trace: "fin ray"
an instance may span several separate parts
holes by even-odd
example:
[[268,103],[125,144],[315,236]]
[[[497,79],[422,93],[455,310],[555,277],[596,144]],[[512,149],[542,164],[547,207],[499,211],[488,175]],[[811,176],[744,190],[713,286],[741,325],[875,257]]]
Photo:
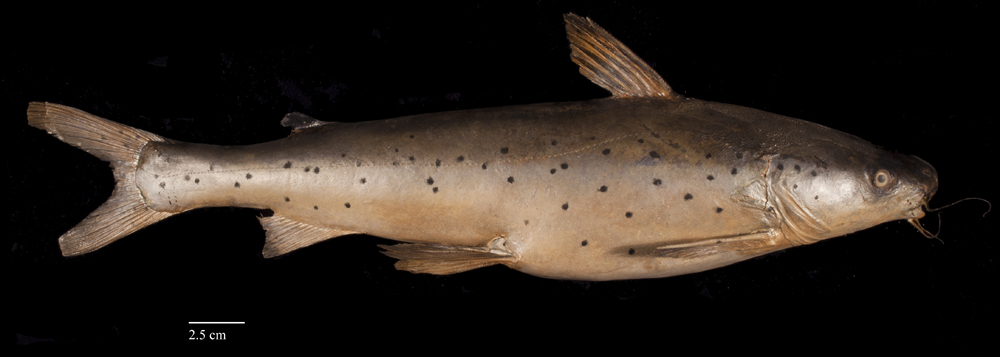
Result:
[[656,256],[672,258],[696,258],[709,256],[727,251],[745,255],[758,255],[784,248],[777,232],[773,230],[766,230],[735,236],[704,239],[689,243],[673,244],[657,247]]
[[674,92],[656,71],[624,45],[602,28],[588,18],[569,13],[564,15],[566,26],[567,36],[570,42],[572,61],[580,66],[580,72],[594,83],[611,92],[614,97],[634,97],[657,98],[673,101],[680,101],[682,96]]
[[415,273],[423,273],[439,275],[453,274],[484,267],[516,261],[516,257],[502,246],[502,240],[498,239],[499,245],[493,244],[489,247],[462,247],[445,245],[416,243],[411,244],[379,245],[380,248],[386,249],[383,254],[400,260],[394,266],[399,270],[403,270]]
[[156,211],[146,206],[134,180],[138,157],[147,142],[170,142],[170,140],[148,132],[104,119],[74,108],[50,103],[30,102],[27,112],[28,124],[46,131],[60,140],[77,147],[103,160],[111,163],[116,183],[110,198],[79,223],[58,239],[63,256],[75,256],[96,250],[144,227],[173,215],[173,213]]
[[263,248],[263,258],[269,258],[285,254],[295,250],[315,244],[322,241],[340,236],[359,233],[355,232],[333,228],[320,227],[308,224],[276,214],[269,217],[259,217],[262,226],[266,232],[265,244]]

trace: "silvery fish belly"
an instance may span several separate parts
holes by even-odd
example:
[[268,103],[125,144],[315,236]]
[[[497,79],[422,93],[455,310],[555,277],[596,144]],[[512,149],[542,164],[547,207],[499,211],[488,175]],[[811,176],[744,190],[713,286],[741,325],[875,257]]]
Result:
[[542,277],[594,280],[665,277],[710,269],[793,246],[809,244],[894,220],[916,220],[937,188],[936,171],[919,158],[884,151],[861,139],[816,124],[748,108],[685,98],[674,92],[649,66],[592,21],[570,14],[565,17],[574,60],[584,75],[613,94],[610,98],[579,102],[539,104],[430,114],[354,124],[322,122],[299,113],[289,114],[281,123],[294,129],[289,138],[257,145],[230,147],[178,142],[56,104],[30,103],[28,122],[113,164],[117,184],[110,200],[59,239],[64,256],[88,253],[171,215],[200,207],[231,206],[271,209],[273,215],[259,219],[267,234],[262,255],[270,258],[337,236],[364,233],[405,242],[384,247],[386,254],[399,259],[397,268],[419,273],[448,274],[499,264]]

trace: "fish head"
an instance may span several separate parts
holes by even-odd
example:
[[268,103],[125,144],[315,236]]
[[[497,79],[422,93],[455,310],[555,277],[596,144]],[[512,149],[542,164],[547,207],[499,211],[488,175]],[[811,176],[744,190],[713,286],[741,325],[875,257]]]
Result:
[[911,222],[924,216],[923,208],[937,190],[938,182],[936,170],[927,162],[917,157],[885,151],[870,144],[848,146],[841,143],[821,142],[790,149],[788,153],[775,156],[769,161],[768,180],[769,209],[775,209],[780,216],[782,232],[793,244],[800,245],[840,236],[872,227],[879,224],[896,220],[907,220]]

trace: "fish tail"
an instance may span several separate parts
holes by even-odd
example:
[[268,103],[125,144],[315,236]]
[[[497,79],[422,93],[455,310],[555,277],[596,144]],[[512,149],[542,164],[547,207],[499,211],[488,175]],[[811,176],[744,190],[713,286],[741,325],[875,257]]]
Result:
[[170,142],[172,141],[148,132],[110,121],[70,107],[50,103],[30,102],[27,111],[28,124],[45,131],[63,141],[79,148],[111,164],[116,182],[111,197],[82,221],[59,238],[60,248],[64,256],[75,256],[93,251],[149,225],[168,217],[174,213],[156,211],[146,206],[135,182],[136,169],[139,156],[148,142]]

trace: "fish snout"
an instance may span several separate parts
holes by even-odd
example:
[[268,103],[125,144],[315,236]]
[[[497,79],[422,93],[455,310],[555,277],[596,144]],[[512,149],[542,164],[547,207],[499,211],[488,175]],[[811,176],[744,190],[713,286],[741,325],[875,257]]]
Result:
[[932,165],[917,156],[911,156],[916,162],[918,166],[917,168],[918,174],[917,173],[918,182],[920,182],[923,187],[924,193],[924,202],[928,202],[938,189],[938,176],[936,171]]

